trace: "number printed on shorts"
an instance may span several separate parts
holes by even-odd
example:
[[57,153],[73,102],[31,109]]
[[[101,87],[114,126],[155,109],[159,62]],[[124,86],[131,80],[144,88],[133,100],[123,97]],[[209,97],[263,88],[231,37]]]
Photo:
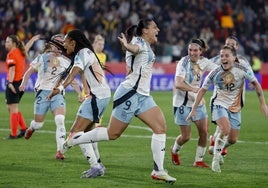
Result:
[[125,110],[129,110],[131,106],[132,102],[131,104],[131,101],[128,100],[126,101],[125,102],[126,107],[122,108]]
[[180,106],[179,108],[179,112],[180,114],[184,114],[184,106]]
[[36,100],[36,104],[40,104],[40,102],[42,99],[41,95],[40,97],[39,95]]

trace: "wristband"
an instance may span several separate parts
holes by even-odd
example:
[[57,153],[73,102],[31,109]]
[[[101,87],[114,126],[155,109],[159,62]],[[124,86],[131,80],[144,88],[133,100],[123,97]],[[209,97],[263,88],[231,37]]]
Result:
[[64,86],[62,85],[58,86],[57,89],[59,89],[59,90],[61,94],[64,89]]

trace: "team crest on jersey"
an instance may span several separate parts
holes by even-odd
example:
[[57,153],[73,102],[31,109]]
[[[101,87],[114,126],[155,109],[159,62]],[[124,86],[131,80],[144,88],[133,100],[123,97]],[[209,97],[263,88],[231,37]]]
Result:
[[195,64],[193,66],[194,74],[197,75],[199,74],[200,70],[200,69],[199,65]]
[[52,61],[53,65],[58,65],[59,64],[59,60],[57,58],[53,58]]
[[223,81],[224,85],[231,83],[233,83],[235,80],[234,75],[230,72],[223,72],[221,76],[221,77]]

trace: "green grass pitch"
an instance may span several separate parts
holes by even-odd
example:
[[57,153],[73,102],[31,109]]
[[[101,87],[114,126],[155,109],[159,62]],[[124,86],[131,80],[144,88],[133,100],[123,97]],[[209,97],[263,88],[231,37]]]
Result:
[[[207,188],[221,188],[226,187],[241,188],[246,187],[255,188],[268,186],[268,119],[261,113],[257,96],[255,92],[247,92],[246,97],[246,104],[242,112],[242,126],[238,143],[228,148],[228,152],[220,174],[215,173],[208,169],[204,169],[192,167],[194,159],[197,142],[197,133],[194,124],[192,127],[192,138],[184,147],[181,152],[181,166],[175,166],[171,163],[169,149],[174,142],[175,138],[179,133],[179,128],[173,123],[172,92],[151,92],[155,100],[164,112],[167,122],[167,136],[165,162],[164,166],[168,171],[170,175],[177,178],[177,182],[172,185],[166,184],[165,182],[152,180],[150,176],[153,165],[150,145],[152,132],[140,121],[134,117],[130,125],[120,138],[115,141],[105,142],[100,142],[99,147],[101,158],[106,168],[106,173],[103,177],[99,177],[94,179],[80,179],[81,173],[89,168],[89,164],[83,157],[79,147],[75,147],[69,150],[66,154],[66,160],[62,161],[55,160],[54,156],[56,152],[55,135],[55,127],[52,115],[48,112],[44,126],[40,131],[36,131],[30,139],[3,140],[9,133],[8,113],[4,101],[4,94],[3,91],[0,95],[1,102],[0,109],[0,187],[7,188],[40,188],[45,187],[62,188],[82,188],[87,187],[94,188],[115,187],[144,188],[181,187],[198,188],[202,187]],[[66,127],[68,131],[71,126],[76,114],[79,104],[75,93],[69,92],[66,94],[67,106]],[[24,95],[20,105],[20,109],[25,117],[27,124],[29,124],[33,117],[33,108],[34,94],[29,92]],[[107,126],[111,110],[111,104],[109,108],[106,112],[103,121],[103,126]],[[204,159],[207,163],[211,164],[212,156],[207,153]],[[211,123],[209,129],[210,134],[214,132],[215,126]],[[207,105],[212,92],[206,94]],[[267,101],[268,92],[265,92],[266,100]]]

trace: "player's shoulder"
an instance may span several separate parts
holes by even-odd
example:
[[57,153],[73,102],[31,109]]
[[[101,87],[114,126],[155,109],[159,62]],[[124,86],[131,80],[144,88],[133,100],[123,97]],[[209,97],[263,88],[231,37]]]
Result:
[[190,58],[188,54],[187,56],[183,56],[178,62],[178,64],[181,64],[182,66],[186,66],[186,65],[190,60]]

